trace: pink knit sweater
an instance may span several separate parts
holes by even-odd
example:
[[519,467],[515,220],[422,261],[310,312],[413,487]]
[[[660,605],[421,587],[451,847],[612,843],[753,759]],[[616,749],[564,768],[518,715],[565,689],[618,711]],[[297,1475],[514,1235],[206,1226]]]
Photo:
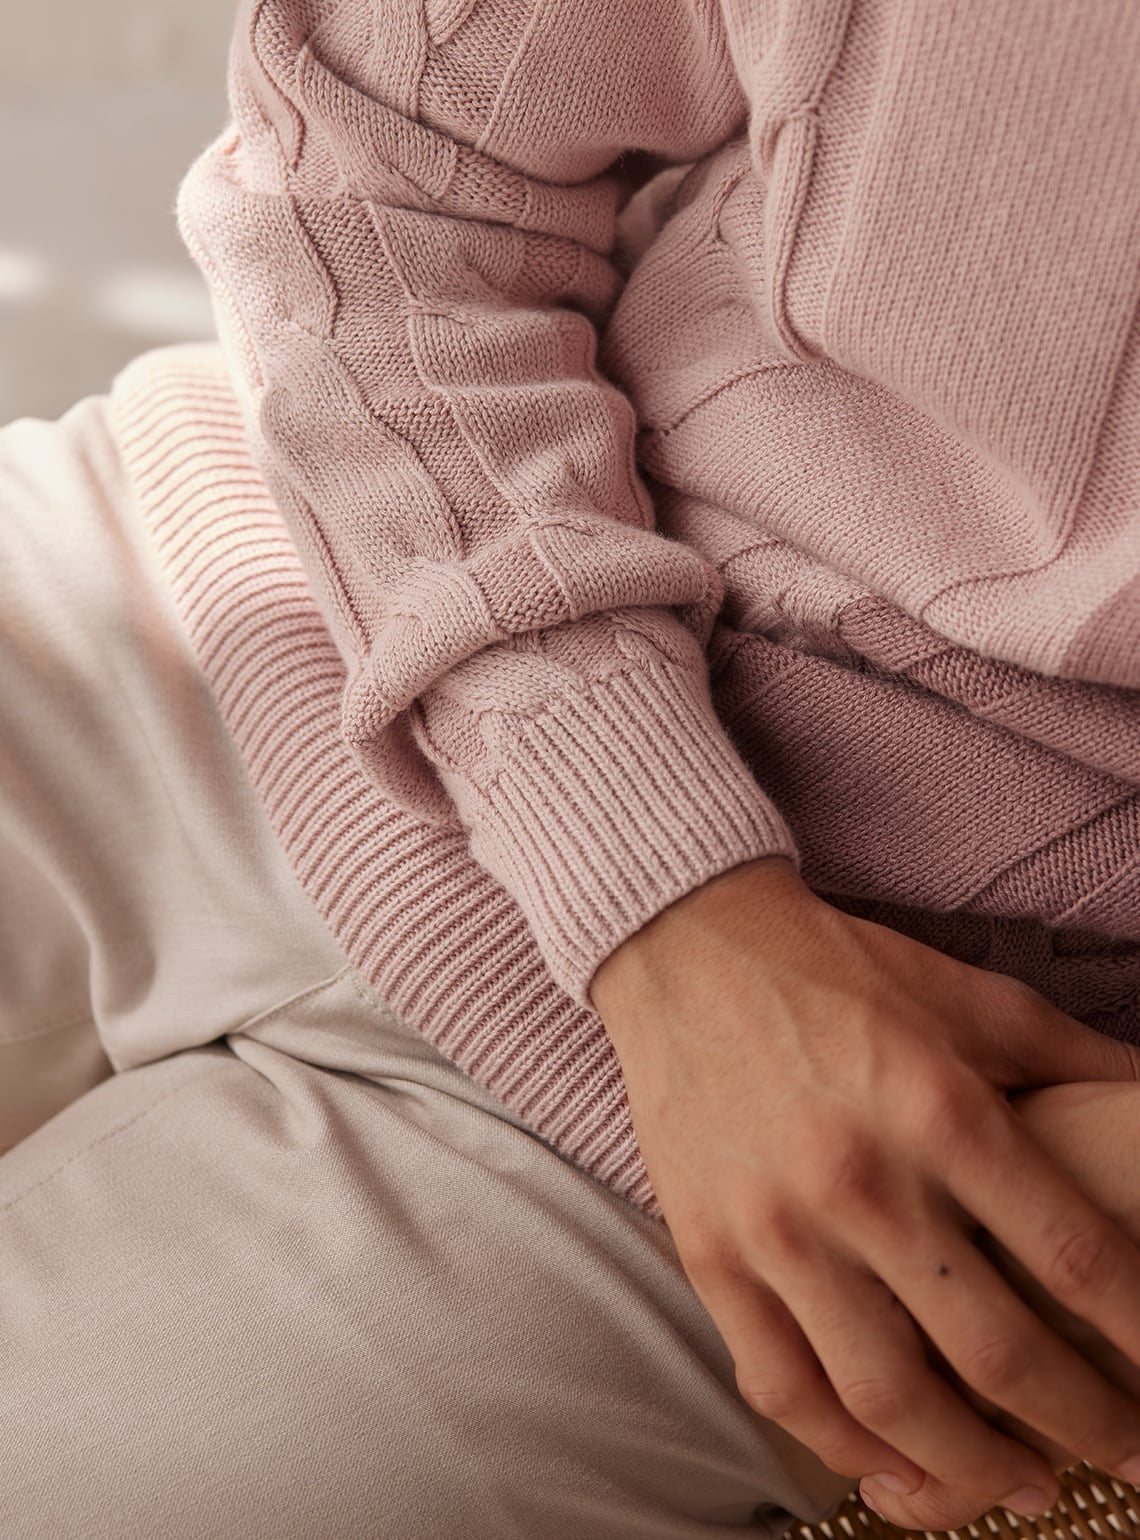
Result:
[[203,660],[259,789],[310,892],[354,960],[402,1013],[572,1159],[653,1210],[613,1055],[587,992],[598,964],[661,909],[720,871],[769,852],[789,855],[816,891],[983,965],[1021,974],[1075,1016],[1140,1039],[1140,10],[1129,0],[1079,6],[971,0],[953,7],[864,0],[243,0],[231,60],[232,127],[194,163],[179,197],[182,230],[214,293],[222,347],[151,354],[114,387],[123,448]]

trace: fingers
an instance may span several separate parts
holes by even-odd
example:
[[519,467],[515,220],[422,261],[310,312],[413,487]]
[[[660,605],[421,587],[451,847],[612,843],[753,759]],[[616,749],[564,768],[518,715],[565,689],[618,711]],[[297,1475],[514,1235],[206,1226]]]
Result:
[[[794,1304],[795,1317],[844,1408],[864,1427],[912,1461],[941,1486],[953,1490],[959,1504],[965,1494],[976,1494],[978,1513],[1002,1502],[1022,1513],[1041,1513],[1056,1499],[1057,1484],[1047,1460],[989,1424],[930,1366],[903,1290],[884,1275],[882,1282],[838,1254],[805,1251],[794,1271],[769,1272],[770,1280]],[[964,1251],[971,1250],[967,1238],[947,1223],[946,1228]],[[1037,1498],[1015,1496],[1028,1487],[1037,1489]],[[892,1301],[885,1282],[899,1297]]]
[[[1140,1368],[1103,1337],[1093,1326],[1056,1301],[1025,1268],[1021,1263],[987,1232],[982,1231],[976,1242],[983,1254],[989,1258],[1004,1278],[1037,1316],[1069,1343],[1108,1380],[1140,1404]],[[982,1409],[988,1417],[993,1410],[987,1403]],[[952,1374],[948,1366],[941,1372]],[[1022,1432],[1015,1430],[1016,1436],[1023,1437]]]
[[1016,1086],[1039,1086],[1081,1081],[1140,1081],[1140,1050],[1089,1027],[1054,1006],[1030,986],[1010,976],[977,971],[985,975],[985,983],[980,985],[976,1003],[990,1018],[975,1067],[992,1083],[1006,1089]]
[[[924,1472],[856,1420],[840,1401],[794,1317],[779,1298],[762,1283],[723,1264],[686,1264],[686,1273],[733,1356],[740,1395],[759,1415],[774,1421],[812,1450],[830,1469],[855,1478],[869,1471],[894,1475],[905,1491],[919,1488]],[[847,1329],[861,1332],[862,1322],[853,1315]],[[880,1289],[879,1309],[888,1296]]]
[[929,1340],[924,1337],[924,1343],[930,1363],[955,1391],[989,1423],[1041,1454],[1056,1475],[1081,1461],[1074,1450],[1053,1440],[1021,1420],[1004,1411],[967,1384]]
[[919,1492],[911,1496],[894,1496],[871,1478],[865,1478],[859,1485],[860,1495],[864,1502],[889,1522],[903,1529],[942,1531],[964,1528],[981,1518],[989,1509],[970,1496],[951,1490],[931,1477]]
[[[1124,1463],[1140,1450],[1140,1412],[1134,1402],[1051,1330],[1012,1292],[992,1267],[967,1243],[958,1250],[949,1242],[940,1254],[945,1271],[914,1266],[887,1277],[916,1320],[933,1339],[961,1379],[1003,1412],[1002,1423],[1013,1431],[1024,1425],[1042,1437],[1033,1441],[1051,1453],[1060,1448],[1129,1479]],[[935,1468],[937,1474],[954,1485],[969,1486]],[[899,1447],[921,1460],[921,1455],[904,1443]]]
[[860,1483],[860,1492],[865,1502],[890,1522],[904,1529],[942,1531],[963,1528],[977,1521],[995,1505],[978,1499],[974,1494],[953,1490],[930,1476],[917,1494],[896,1497],[869,1478]]
[[[1125,1231],[1098,1209],[1038,1144],[1009,1109],[997,1103],[993,1126],[947,1161],[948,1191],[1063,1307],[1092,1326],[1131,1361],[1140,1365],[1140,1253]],[[963,1369],[961,1357],[947,1353],[956,1368],[983,1393],[1062,1444],[1074,1443],[1082,1457],[1135,1481],[1140,1473],[1122,1470],[1123,1463],[1140,1456],[1140,1406],[1050,1330],[1019,1299],[975,1246],[964,1252],[961,1289],[940,1291],[946,1326],[969,1315],[968,1296],[973,1286],[986,1288],[990,1345],[973,1348],[997,1359],[986,1385]],[[915,1309],[916,1317],[943,1351],[943,1341]],[[997,1160],[1004,1182],[995,1186],[991,1177]],[[994,1395],[994,1380],[1001,1381],[1002,1394]]]
[[[1102,1376],[1078,1352],[1043,1324],[972,1245],[964,1239],[947,1241],[936,1259],[916,1257],[911,1263],[883,1276],[960,1376],[985,1399],[1055,1443],[1104,1468],[1121,1474],[1121,1463],[1140,1450],[1140,1412],[1133,1401]],[[927,1467],[942,1479],[969,1490],[969,1483],[935,1465]],[[904,1443],[900,1447],[924,1464],[923,1457]],[[889,1438],[890,1430],[870,1424]]]
[[[915,1494],[895,1495],[866,1477],[860,1485],[861,1496],[870,1506],[895,1525],[907,1529],[942,1531],[961,1528],[981,1518],[991,1504],[974,1492],[959,1492],[928,1475],[921,1488]],[[987,1419],[1043,1455],[1058,1476],[1080,1462],[1076,1453],[1052,1443],[1034,1430],[1001,1412],[965,1384],[928,1340],[925,1345],[933,1363],[960,1395]]]

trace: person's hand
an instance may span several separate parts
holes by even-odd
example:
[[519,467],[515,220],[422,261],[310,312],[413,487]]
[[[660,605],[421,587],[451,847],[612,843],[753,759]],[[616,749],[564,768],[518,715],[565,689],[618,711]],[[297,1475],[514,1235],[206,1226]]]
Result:
[[[1140,1085],[1117,1082],[1073,1082],[1013,1096],[1010,1101],[1035,1139],[1104,1212],[1119,1222],[1134,1239],[1140,1237]],[[1125,1391],[1140,1397],[1140,1369],[1088,1323],[1059,1304],[998,1241],[984,1232],[979,1238],[980,1247],[1036,1313]],[[878,1494],[876,1504],[893,1523],[907,1528],[941,1530],[959,1527],[978,1517],[969,1494],[945,1493],[935,1500]],[[963,1393],[999,1426],[1040,1451],[1057,1473],[1078,1463],[1076,1452],[1054,1443],[962,1386]]]
[[1020,981],[966,965],[880,925],[848,915],[814,895],[785,858],[766,858],[722,874],[659,914],[597,969],[589,994],[621,1061],[635,1133],[683,1268],[734,1358],[739,1393],[757,1412],[781,1424],[837,1473],[886,1476],[925,1502],[972,1500],[974,1516],[999,1503],[1022,1513],[1043,1513],[1059,1493],[1048,1458],[994,1425],[952,1381],[1061,1448],[1129,1479],[1122,1463],[1140,1453],[1140,1406],[1022,1300],[977,1243],[983,1228],[1059,1301],[1140,1364],[1140,1254],[1120,1226],[1103,1214],[1035,1140],[1003,1092],[1070,1081],[1140,1079],[1140,1054],[1074,1021]]

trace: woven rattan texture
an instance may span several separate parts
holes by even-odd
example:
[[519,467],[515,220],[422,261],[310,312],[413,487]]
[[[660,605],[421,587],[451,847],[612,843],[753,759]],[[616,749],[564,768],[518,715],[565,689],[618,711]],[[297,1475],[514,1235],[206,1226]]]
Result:
[[[1029,1520],[997,1507],[971,1524],[945,1533],[957,1540],[1112,1540],[1115,1536],[1140,1537],[1140,1491],[1085,1463],[1060,1476],[1061,1496],[1050,1514]],[[932,1534],[928,1531],[904,1529],[890,1524],[864,1505],[856,1492],[845,1500],[831,1518],[815,1526],[800,1525],[789,1532],[788,1540],[893,1540]]]

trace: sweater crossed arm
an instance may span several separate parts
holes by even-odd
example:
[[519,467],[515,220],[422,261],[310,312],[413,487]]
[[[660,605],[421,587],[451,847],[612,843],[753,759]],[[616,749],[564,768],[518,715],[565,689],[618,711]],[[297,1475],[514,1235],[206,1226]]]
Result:
[[635,463],[635,410],[595,361],[598,338],[623,286],[615,249],[616,216],[631,187],[626,151],[645,151],[660,167],[696,161],[744,129],[748,112],[718,18],[704,2],[661,4],[655,29],[631,29],[625,0],[426,0],[371,6],[352,0],[242,0],[229,66],[232,125],[194,164],[179,195],[180,227],[207,280],[256,459],[291,531],[315,597],[346,666],[341,719],[347,745],[386,796],[432,823],[461,823],[474,856],[520,905],[553,976],[580,1006],[600,962],[663,908],[714,875],[767,853],[799,860],[793,835],[727,736],[711,705],[705,647],[724,590],[717,568],[694,550],[655,531],[653,502]]

